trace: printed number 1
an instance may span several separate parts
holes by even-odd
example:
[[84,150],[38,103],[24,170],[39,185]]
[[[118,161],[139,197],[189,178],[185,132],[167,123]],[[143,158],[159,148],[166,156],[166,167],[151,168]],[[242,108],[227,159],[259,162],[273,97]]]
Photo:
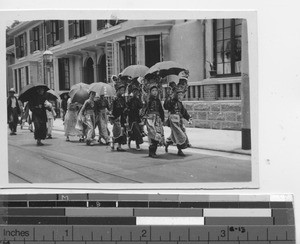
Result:
[[221,237],[225,237],[226,235],[226,231],[225,230],[221,230]]
[[66,232],[66,236],[68,237],[68,230],[64,231]]

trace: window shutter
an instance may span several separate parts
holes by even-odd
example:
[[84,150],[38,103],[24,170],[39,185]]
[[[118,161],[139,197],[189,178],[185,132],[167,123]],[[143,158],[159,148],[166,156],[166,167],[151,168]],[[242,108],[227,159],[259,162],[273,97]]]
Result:
[[75,39],[74,38],[74,20],[70,20],[68,21],[69,25],[69,40]]
[[30,53],[33,53],[35,51],[34,48],[34,32],[32,28],[29,32],[30,40]]
[[47,45],[49,47],[53,46],[51,31],[51,21],[46,21],[46,45],[45,49],[47,49]]
[[61,20],[59,22],[59,37],[60,43],[63,43],[64,41],[64,22],[65,21]]
[[43,50],[45,48],[43,42],[44,44],[44,28],[45,28],[44,24],[41,24],[39,27],[39,50]]
[[97,20],[97,30],[100,30],[105,28],[105,20]]
[[23,38],[24,44],[24,56],[27,56],[28,51],[27,50],[27,34],[25,31],[23,35],[24,35],[24,40]]
[[15,37],[15,42],[16,54],[16,58],[19,58],[20,56],[20,41],[19,37]]
[[92,33],[91,32],[91,21],[90,20],[86,20],[84,21],[85,35]]

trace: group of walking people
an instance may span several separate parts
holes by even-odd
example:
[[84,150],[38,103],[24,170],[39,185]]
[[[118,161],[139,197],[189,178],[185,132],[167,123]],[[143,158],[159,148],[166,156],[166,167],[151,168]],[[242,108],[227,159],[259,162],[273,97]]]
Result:
[[[96,143],[96,133],[97,127],[99,132],[98,143],[106,145],[110,145],[112,150],[125,151],[121,146],[127,144],[131,149],[131,142],[135,141],[136,150],[140,150],[140,145],[144,142],[143,137],[148,136],[149,150],[149,156],[153,158],[157,157],[156,151],[159,146],[165,146],[165,151],[168,152],[168,147],[172,144],[177,146],[179,156],[185,156],[182,150],[190,146],[184,124],[184,119],[191,122],[191,117],[185,108],[182,103],[183,98],[186,91],[184,86],[173,84],[169,86],[167,96],[163,104],[159,98],[160,88],[156,82],[151,82],[147,85],[146,89],[142,89],[138,81],[136,80],[130,84],[128,88],[125,82],[115,82],[116,97],[113,99],[97,94],[93,91],[89,91],[89,98],[82,104],[72,101],[71,97],[67,101],[67,110],[64,117],[64,129],[66,141],[70,141],[73,136],[79,137],[79,142],[85,142],[89,147]],[[34,125],[34,137],[37,141],[38,147],[44,144],[40,141],[51,137],[51,132],[55,116],[53,105],[46,100],[44,87],[37,88],[35,96],[26,105],[32,113],[32,121]],[[10,90],[8,101],[8,121],[11,131],[11,135],[16,134],[16,119],[21,112],[18,104],[18,100],[14,97],[14,91]],[[166,140],[165,138],[163,125],[168,125],[171,129],[171,134]],[[125,99],[125,95],[126,87],[130,92],[131,96]],[[113,125],[111,133],[108,127],[109,121]],[[165,122],[165,114],[164,109],[168,111],[168,117]],[[143,130],[146,125],[147,133]]]
[[[169,145],[173,144],[177,146],[179,156],[185,156],[182,150],[190,146],[183,120],[191,121],[191,117],[183,105],[182,102],[185,92],[184,86],[177,85],[169,87],[169,91],[163,104],[159,97],[159,85],[155,82],[149,83],[146,89],[147,94],[144,97],[143,91],[138,81],[136,80],[127,86],[126,82],[117,81],[115,84],[116,96],[111,102],[103,95],[99,95],[92,91],[89,92],[89,98],[83,104],[73,103],[70,97],[67,104],[67,111],[65,117],[64,125],[66,140],[69,141],[71,136],[78,136],[80,141],[85,141],[87,145],[91,146],[95,144],[96,131],[98,126],[99,134],[98,142],[107,145],[111,144],[111,149],[122,152],[126,150],[121,146],[127,144],[129,149],[131,149],[131,142],[135,141],[136,150],[140,150],[140,146],[144,141],[143,137],[148,136],[149,150],[149,156],[155,158],[157,157],[156,151],[159,146],[164,146],[167,153]],[[171,134],[166,140],[164,133],[164,125],[171,127]],[[168,111],[168,117],[165,123],[165,114],[164,109]],[[109,121],[112,125],[112,132],[109,131],[108,126]],[[126,90],[131,95],[125,99]],[[146,125],[147,133],[143,130]]]

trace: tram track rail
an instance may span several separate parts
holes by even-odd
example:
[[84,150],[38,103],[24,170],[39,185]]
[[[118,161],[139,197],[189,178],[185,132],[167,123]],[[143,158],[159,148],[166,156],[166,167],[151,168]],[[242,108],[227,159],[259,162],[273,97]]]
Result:
[[[84,170],[88,170],[91,174],[97,172],[101,174],[108,175],[115,178],[120,179],[127,181],[126,183],[144,183],[140,181],[139,181],[113,173],[101,170],[85,165],[80,164],[67,160],[52,156],[48,156],[47,154],[48,153],[56,153],[54,152],[55,151],[43,149],[42,151],[36,152],[38,151],[28,149],[21,146],[15,145],[9,143],[8,145],[19,149],[24,150],[38,156],[50,163],[65,169],[71,172],[76,175],[78,175],[89,181],[91,181],[91,183],[104,183],[106,182],[101,182],[99,179],[88,174],[81,172]],[[21,176],[11,171],[10,170],[10,174],[28,183],[33,183]],[[43,153],[44,150],[48,152],[47,153]],[[83,170],[82,171],[77,168],[82,168]],[[63,155],[67,156],[71,155],[65,154]],[[60,154],[62,154],[61,151]]]

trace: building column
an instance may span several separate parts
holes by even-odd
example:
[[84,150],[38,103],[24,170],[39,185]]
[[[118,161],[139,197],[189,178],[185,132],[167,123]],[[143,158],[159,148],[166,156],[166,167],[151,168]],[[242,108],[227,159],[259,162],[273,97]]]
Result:
[[53,66],[54,78],[54,89],[55,91],[59,91],[60,90],[59,83],[59,71],[58,62],[58,58],[54,57],[53,58],[53,64],[52,68]]
[[242,68],[241,66],[242,80],[241,104],[242,110],[242,149],[247,150],[251,149],[251,137],[250,116],[250,95],[249,74],[249,70],[248,49],[248,43],[247,24],[247,20],[243,19],[245,20],[242,20]]
[[135,62],[139,65],[145,65],[145,37],[143,36],[138,36],[136,39],[136,48],[137,46],[136,50],[137,62]]

